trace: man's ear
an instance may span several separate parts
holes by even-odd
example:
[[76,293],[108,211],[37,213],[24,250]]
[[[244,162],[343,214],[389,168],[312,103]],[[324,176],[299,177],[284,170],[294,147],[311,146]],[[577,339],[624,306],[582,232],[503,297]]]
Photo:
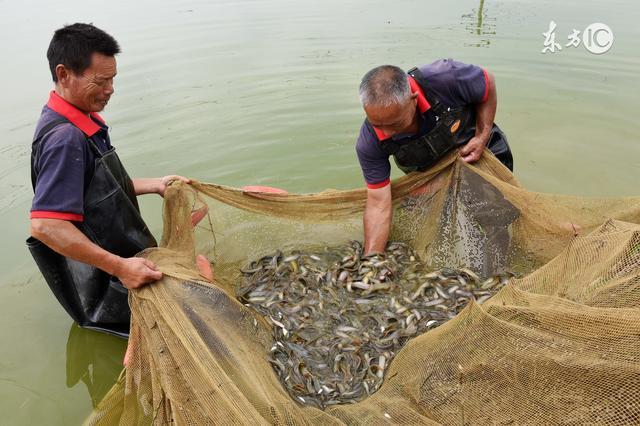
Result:
[[418,93],[411,93],[410,99],[413,104],[416,105],[417,105],[417,101]]
[[69,84],[70,71],[66,69],[66,67],[62,64],[58,64],[55,69],[55,73],[57,78],[57,82],[63,86],[65,86]]

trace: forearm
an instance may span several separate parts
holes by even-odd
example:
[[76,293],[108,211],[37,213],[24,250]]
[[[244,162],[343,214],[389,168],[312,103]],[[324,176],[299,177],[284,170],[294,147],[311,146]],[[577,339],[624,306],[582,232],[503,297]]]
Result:
[[489,74],[488,85],[489,83],[488,97],[486,101],[476,105],[476,137],[480,137],[484,139],[488,139],[494,122],[497,108],[497,92],[494,78],[492,74]]
[[159,187],[161,183],[159,178],[137,178],[132,180],[133,184],[136,195],[142,195],[152,193],[159,193],[160,189]]
[[388,239],[390,231],[392,216],[392,208],[390,200],[383,203],[367,200],[364,216],[364,232],[365,254],[384,252]]
[[31,235],[38,239],[58,253],[66,257],[85,263],[92,265],[112,275],[116,275],[122,258],[103,249],[92,242],[77,228],[70,221],[55,219],[31,219]]

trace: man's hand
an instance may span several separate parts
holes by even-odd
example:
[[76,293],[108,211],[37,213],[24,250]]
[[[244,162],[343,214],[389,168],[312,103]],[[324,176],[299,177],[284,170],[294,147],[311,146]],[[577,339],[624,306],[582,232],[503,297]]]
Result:
[[459,153],[463,160],[468,163],[473,163],[479,160],[485,147],[486,147],[489,141],[497,107],[497,92],[495,80],[493,74],[487,72],[488,80],[488,91],[487,98],[484,102],[480,103],[475,106],[476,112],[476,134],[468,143],[459,149]]
[[124,286],[129,289],[137,289],[147,284],[158,280],[162,277],[162,273],[158,271],[154,263],[146,259],[135,257],[130,258],[122,258],[119,262],[113,274],[118,277]]
[[137,178],[132,180],[133,182],[136,195],[142,195],[152,193],[158,194],[164,197],[164,194],[168,186],[172,181],[179,180],[186,183],[191,183],[191,179],[178,175],[169,175],[164,177],[154,178]]
[[473,163],[479,160],[482,154],[482,153],[488,142],[488,137],[479,136],[475,136],[466,144],[459,149],[459,153],[464,162]]
[[182,176],[176,175],[170,175],[159,178],[159,185],[157,191],[158,194],[164,197],[164,193],[165,193],[167,187],[172,181],[179,180],[187,184],[191,182],[192,181],[188,178]]
[[140,258],[123,258],[103,249],[92,242],[72,223],[66,220],[57,219],[33,218],[31,222],[31,235],[44,243],[59,254],[96,267],[111,275],[118,277],[126,288],[132,289],[160,279],[162,275],[151,261]]

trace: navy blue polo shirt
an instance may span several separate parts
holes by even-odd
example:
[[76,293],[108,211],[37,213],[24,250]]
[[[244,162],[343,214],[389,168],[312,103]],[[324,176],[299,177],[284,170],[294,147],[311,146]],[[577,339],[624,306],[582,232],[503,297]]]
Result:
[[[484,69],[474,65],[466,64],[450,59],[442,59],[429,64],[418,67],[432,92],[446,105],[452,107],[457,107],[482,103],[487,100],[489,91],[488,72]],[[367,187],[372,189],[384,187],[389,184],[391,168],[388,154],[382,151],[377,141],[387,139],[389,136],[379,129],[374,128],[375,135],[363,122],[356,144],[356,151]],[[430,106],[422,90],[413,78],[409,77],[412,93],[417,93],[417,107],[420,113],[419,118],[419,129],[421,136],[431,130],[432,123],[425,115]],[[394,140],[409,139],[415,135],[400,134],[392,136]]]
[[93,175],[94,169],[95,155],[88,144],[87,137],[92,137],[101,152],[106,152],[111,146],[107,126],[99,115],[94,113],[87,115],[52,91],[47,105],[43,107],[41,115],[36,126],[36,136],[45,125],[62,117],[70,122],[57,125],[41,138],[40,156],[36,159],[34,167],[36,176],[34,196],[30,214],[30,218],[49,218],[83,222],[84,216],[84,193]]

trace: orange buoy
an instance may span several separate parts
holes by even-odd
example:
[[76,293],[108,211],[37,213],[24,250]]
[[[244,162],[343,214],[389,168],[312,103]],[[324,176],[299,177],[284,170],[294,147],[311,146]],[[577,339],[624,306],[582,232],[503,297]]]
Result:
[[246,185],[248,186],[243,186],[242,189],[247,192],[255,192],[272,193],[287,194],[289,193],[285,190],[278,188],[266,186],[250,185]]

